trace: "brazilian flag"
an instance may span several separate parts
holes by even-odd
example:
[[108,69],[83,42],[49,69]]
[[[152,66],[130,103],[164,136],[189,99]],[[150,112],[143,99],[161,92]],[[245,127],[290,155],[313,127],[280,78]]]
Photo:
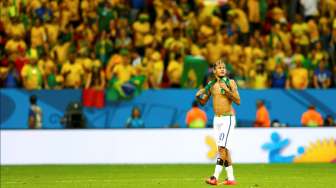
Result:
[[133,76],[129,82],[123,83],[122,84],[118,82],[118,78],[114,77],[108,82],[108,87],[106,91],[107,91],[106,98],[108,101],[115,101],[131,99],[136,96],[137,96],[141,93],[143,85],[146,79],[146,77],[141,75],[137,76]]
[[196,88],[200,86],[202,84],[203,80],[207,73],[208,69],[208,62],[202,57],[198,56],[186,55],[184,59],[184,64],[183,71],[181,79],[181,86],[185,88]]

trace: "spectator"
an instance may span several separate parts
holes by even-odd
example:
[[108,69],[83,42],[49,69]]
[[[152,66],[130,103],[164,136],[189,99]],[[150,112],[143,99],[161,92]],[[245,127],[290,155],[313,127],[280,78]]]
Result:
[[[244,11],[241,9],[237,7],[233,6],[233,7],[234,8],[227,12],[229,16],[232,16],[232,20],[234,24],[235,24],[239,27],[240,33],[239,38],[239,42],[245,44],[248,42],[249,23],[246,15]],[[234,5],[233,3],[232,5]]]
[[210,41],[208,42],[206,46],[206,50],[208,51],[208,56],[207,58],[208,60],[211,64],[215,62],[222,57],[223,45],[222,41],[220,41],[219,37],[215,36],[211,36],[213,37],[210,37]]
[[26,30],[24,24],[21,22],[19,17],[14,17],[9,20],[13,22],[9,24],[8,24],[6,28],[4,29],[6,29],[6,33],[10,35],[9,36],[13,37],[17,37],[16,36],[21,39],[22,39],[26,36],[25,35]]
[[336,126],[335,120],[334,119],[331,115],[327,115],[324,121],[324,126]]
[[236,69],[234,76],[234,80],[236,81],[238,88],[247,88],[247,79],[243,69],[241,68],[237,68],[239,69]]
[[119,51],[123,49],[130,50],[131,50],[132,39],[127,35],[127,31],[124,29],[120,29],[118,32],[117,39],[116,37],[115,43],[115,47],[117,51]]
[[44,70],[44,78],[46,81],[44,84],[44,88],[49,89],[55,89],[57,85],[56,76],[57,78],[57,68],[54,62],[50,57],[49,53],[46,53],[38,62],[38,68],[39,66],[40,70]]
[[[68,59],[70,49],[76,49],[76,54],[86,58],[90,52],[94,52],[96,57],[102,62],[102,70],[107,69],[106,78],[111,78],[111,67],[110,63],[116,53],[125,49],[131,52],[137,51],[141,58],[141,63],[136,56],[137,74],[144,76],[144,88],[159,88],[168,85],[168,76],[162,73],[167,73],[171,54],[178,53],[183,57],[204,57],[205,64],[209,66],[219,57],[225,57],[232,66],[229,74],[238,76],[243,82],[252,80],[251,88],[267,88],[275,85],[269,85],[268,74],[276,71],[276,64],[283,62],[289,67],[288,88],[301,89],[307,88],[310,83],[314,86],[312,73],[322,59],[332,67],[335,61],[336,22],[335,13],[336,8],[334,0],[321,1],[313,0],[271,1],[267,0],[229,1],[218,6],[212,1],[208,3],[189,0],[160,2],[159,0],[105,1],[98,0],[46,1],[37,0],[27,1],[10,1],[0,3],[0,41],[0,57],[7,56],[9,61],[14,61],[18,73],[25,62],[23,53],[33,50],[38,50],[38,57],[45,53],[49,52],[57,68],[54,74],[59,76]],[[199,71],[189,71],[187,73],[191,87],[198,87]],[[261,73],[250,74],[250,70],[256,71],[256,65],[259,60],[264,63],[265,71]],[[83,74],[83,82],[87,81],[89,61],[83,59],[82,64],[87,74]],[[298,58],[301,62],[301,71],[296,66]],[[303,76],[307,70],[309,77]],[[82,89],[86,84],[79,84]],[[20,77],[19,83],[24,79]],[[287,72],[287,67],[282,68]]]
[[34,129],[42,128],[42,110],[37,104],[37,97],[35,95],[31,95],[29,100],[30,102],[29,113],[28,120],[28,124],[29,128]]
[[29,57],[24,53],[26,53],[22,47],[21,49],[20,47],[19,52],[17,56],[14,60],[14,65],[16,70],[19,74],[20,82],[22,79],[21,74],[22,68],[23,68],[25,64],[29,64]]
[[308,108],[308,110],[302,114],[301,119],[301,124],[304,126],[313,127],[322,126],[323,124],[323,119],[321,114],[317,111],[316,110],[315,106],[311,105]]
[[25,89],[32,90],[42,89],[43,79],[43,71],[38,67],[37,62],[37,53],[36,51],[32,51],[32,54],[29,63],[24,65],[21,71],[21,75],[23,80],[23,85]]
[[92,88],[98,90],[104,90],[106,82],[105,76],[105,72],[104,71],[101,67],[100,64],[98,64],[93,65],[92,71],[89,73],[85,88]]
[[126,56],[128,56],[128,51],[126,50],[124,50],[120,52],[123,55],[120,60],[120,58],[118,58],[118,61],[121,61],[113,67],[112,72],[112,77],[110,82],[113,82],[113,87],[118,90],[119,94],[122,96],[128,95],[122,90],[122,86],[129,83],[133,75],[134,77],[135,73],[135,70],[130,63],[130,59]]
[[261,26],[260,21],[261,17],[260,12],[261,14],[260,8],[260,4],[259,0],[250,0],[248,1],[247,2],[248,14],[248,18],[250,22],[250,27],[252,32],[255,30],[260,29]]
[[289,71],[289,79],[287,79],[286,86],[286,88],[301,89],[306,89],[308,86],[309,81],[308,78],[308,70],[303,67],[302,66],[302,59],[298,57],[296,57],[294,61],[295,61],[295,67]]
[[71,44],[71,43],[65,40],[61,40],[52,48],[51,53],[53,57],[56,61],[58,64],[63,65],[68,61],[69,51]]
[[149,19],[149,18],[147,14],[142,13],[140,14],[139,15],[138,20],[133,23],[133,28],[132,26],[134,33],[134,37],[133,39],[136,50],[138,51],[140,55],[144,55],[145,50],[144,47],[144,39],[147,34],[149,34],[151,25],[150,26]]
[[[311,56],[307,58],[310,58],[312,62],[312,66],[313,68],[317,68],[320,61],[326,61],[328,57],[328,53],[322,49],[322,44],[321,42],[317,42],[315,45],[315,46],[314,50],[313,48],[311,54],[308,54]],[[327,65],[326,63],[325,65]]]
[[100,63],[97,64],[93,64],[92,69],[93,70],[88,73],[88,77],[85,84],[85,88],[83,91],[83,96],[82,94],[83,100],[83,106],[87,107],[91,107],[102,108],[105,106],[105,92],[104,92],[106,81],[105,76],[105,72],[101,67]]
[[272,84],[270,84],[272,88],[285,88],[286,83],[287,75],[284,70],[283,66],[280,62],[279,64],[276,64],[275,69],[271,75],[271,80],[270,78],[271,83]]
[[150,68],[151,73],[149,75],[149,81],[150,85],[154,88],[159,88],[160,85],[162,80],[164,66],[162,58],[160,53],[156,51],[154,51],[149,60],[148,65]]
[[79,88],[81,87],[83,83],[82,83],[84,71],[82,64],[76,63],[75,62],[75,54],[71,54],[70,57],[70,58],[62,67],[61,74],[63,75],[64,79],[64,86],[67,88]]
[[113,46],[112,42],[109,38],[107,33],[104,30],[101,35],[99,40],[97,40],[95,47],[96,57],[103,63],[104,67],[107,63],[111,54],[112,54]]
[[100,3],[98,7],[97,6],[98,20],[98,27],[100,32],[104,31],[109,32],[110,32],[110,28],[109,27],[111,20],[115,19],[117,15],[116,14],[115,9],[111,7],[111,3],[108,1],[100,1]]
[[41,7],[39,7],[39,8],[35,10],[35,15],[36,13],[37,18],[43,21],[47,21],[51,19],[52,15],[52,11],[49,9],[48,5],[48,1],[43,1]]
[[7,77],[7,73],[9,69],[9,63],[7,55],[3,56],[0,56],[2,59],[0,61],[0,88],[6,87],[5,86],[5,81]]
[[252,70],[250,74],[250,76],[252,83],[251,87],[255,89],[266,89],[268,86],[268,77],[269,77],[265,68],[265,64],[262,62],[261,61],[263,60],[257,60],[257,64],[255,70]]
[[319,64],[319,67],[316,69],[315,69],[313,77],[313,82],[314,88],[320,88],[325,89],[330,88],[331,84],[332,75],[330,71],[326,68],[326,64],[325,59],[322,59]]
[[20,51],[26,51],[27,47],[27,45],[25,41],[20,38],[20,36],[16,35],[15,36],[7,41],[5,45],[5,49],[10,59],[16,59]]
[[[109,60],[108,64],[106,66],[106,76],[107,80],[111,80],[115,75],[115,67],[119,66],[121,65],[118,65],[123,63],[123,58],[119,53],[115,53],[117,54],[112,55]],[[92,57],[91,59],[93,59]]]
[[48,44],[51,46],[52,46],[56,45],[58,41],[57,40],[60,31],[59,30],[59,26],[57,22],[56,18],[52,19],[52,20],[50,19],[45,25],[45,29],[47,37]]
[[34,48],[42,48],[43,45],[46,41],[47,37],[45,29],[41,24],[41,20],[40,19],[36,19],[35,25],[32,27],[31,32],[31,47]]
[[187,113],[186,118],[186,123],[188,128],[204,128],[206,127],[207,119],[206,113],[198,107],[198,102],[193,100],[192,107]]
[[256,118],[254,125],[256,127],[270,127],[271,122],[270,120],[269,113],[263,101],[262,100],[258,100],[256,103],[257,107]]
[[1,75],[0,78],[1,82],[3,79],[3,87],[8,88],[17,88],[19,86],[19,82],[20,78],[18,72],[16,71],[12,62],[10,62],[7,69],[6,67],[4,70],[5,71],[0,71]]
[[131,117],[128,118],[126,124],[126,128],[145,128],[144,122],[142,118],[141,117],[141,112],[139,108],[137,107],[133,107]]
[[296,14],[295,22],[293,24],[291,28],[291,32],[293,36],[293,41],[295,45],[300,46],[308,45],[309,44],[309,40],[306,34],[308,31],[308,27],[307,23],[303,21],[302,15],[298,14]]
[[183,59],[181,55],[180,54],[176,54],[176,57],[170,61],[167,70],[167,74],[170,81],[170,87],[175,88],[179,88],[181,87],[180,82],[181,84],[181,79],[183,68]]

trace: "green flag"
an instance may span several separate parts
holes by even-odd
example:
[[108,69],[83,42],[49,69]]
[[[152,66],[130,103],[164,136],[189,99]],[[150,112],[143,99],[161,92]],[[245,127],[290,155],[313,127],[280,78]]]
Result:
[[206,75],[208,68],[208,64],[206,60],[202,57],[197,56],[187,55],[184,59],[184,64],[182,76],[181,81],[181,86],[185,88],[195,88],[199,87],[202,83],[204,78]]

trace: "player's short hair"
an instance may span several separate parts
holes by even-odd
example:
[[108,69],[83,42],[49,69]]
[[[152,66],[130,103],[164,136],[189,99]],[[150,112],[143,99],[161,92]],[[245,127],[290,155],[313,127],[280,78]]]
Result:
[[214,65],[214,69],[218,68],[216,67],[219,66],[221,64],[227,65],[224,63],[226,63],[224,59],[222,58],[220,58],[220,59],[216,61]]

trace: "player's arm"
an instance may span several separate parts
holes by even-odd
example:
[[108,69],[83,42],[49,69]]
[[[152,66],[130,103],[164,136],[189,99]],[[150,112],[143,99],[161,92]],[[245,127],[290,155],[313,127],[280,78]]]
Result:
[[221,82],[220,85],[223,90],[224,88],[225,93],[223,94],[225,95],[233,101],[238,105],[240,105],[240,97],[238,91],[237,86],[234,80],[230,80],[230,85],[231,89],[229,89],[225,83]]
[[205,88],[201,88],[203,89],[199,89],[196,94],[196,98],[200,97],[201,95],[206,93],[206,92]]
[[216,81],[210,81],[205,87],[199,90],[198,91],[196,94],[196,99],[201,105],[205,105],[207,102],[211,94],[211,91],[210,91],[215,82]]
[[209,95],[207,93],[205,88],[203,88],[199,90],[196,94],[196,99],[199,103],[200,104],[203,106],[206,104],[209,98]]

